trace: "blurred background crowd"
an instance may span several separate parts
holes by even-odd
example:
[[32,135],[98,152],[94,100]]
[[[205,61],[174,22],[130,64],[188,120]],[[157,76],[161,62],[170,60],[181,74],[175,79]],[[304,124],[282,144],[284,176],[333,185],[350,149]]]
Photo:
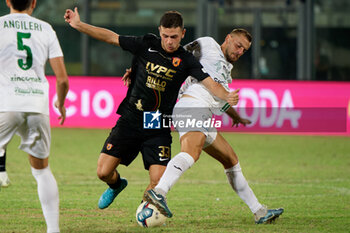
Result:
[[[161,15],[167,10],[177,10],[183,14],[187,32],[182,44],[189,42],[200,36],[213,36],[220,44],[224,39],[225,35],[235,28],[239,27],[249,30],[253,36],[252,48],[236,64],[232,74],[234,79],[264,79],[350,81],[350,0],[175,0],[58,0],[38,0],[37,8],[33,15],[52,24],[60,41],[64,54],[69,75],[114,76],[121,76],[131,63],[131,55],[123,50],[87,37],[66,25],[63,18],[65,9],[77,6],[83,21],[99,26],[108,28],[122,35],[143,35],[149,32],[158,34],[157,28]],[[0,15],[7,14],[9,10],[5,4],[0,4]],[[46,74],[53,74],[48,65]]]

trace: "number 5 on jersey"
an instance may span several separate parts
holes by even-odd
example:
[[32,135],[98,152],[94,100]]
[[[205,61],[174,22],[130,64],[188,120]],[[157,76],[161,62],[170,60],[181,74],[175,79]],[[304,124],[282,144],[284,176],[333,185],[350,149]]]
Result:
[[32,67],[33,59],[32,52],[29,46],[25,45],[24,46],[23,39],[28,39],[31,37],[31,33],[27,33],[17,32],[17,49],[20,51],[26,50],[27,55],[25,63],[23,59],[18,59],[18,64],[21,69],[26,70],[30,69]]

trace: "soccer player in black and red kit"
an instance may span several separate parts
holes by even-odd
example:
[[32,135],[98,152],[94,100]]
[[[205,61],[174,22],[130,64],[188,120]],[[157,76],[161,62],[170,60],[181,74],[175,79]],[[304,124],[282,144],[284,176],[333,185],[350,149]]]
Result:
[[219,84],[212,80],[193,55],[185,51],[180,43],[185,34],[181,13],[174,11],[167,12],[161,17],[159,29],[160,37],[150,34],[139,37],[131,36],[122,36],[112,31],[81,22],[77,8],[73,10],[67,9],[64,17],[66,22],[79,31],[99,40],[119,46],[133,54],[131,80],[127,94],[117,110],[120,117],[105,142],[98,161],[97,174],[100,179],[108,184],[108,188],[100,197],[98,205],[100,209],[107,208],[115,198],[127,185],[127,179],[121,178],[116,169],[120,163],[128,166],[141,151],[145,169],[149,170],[150,182],[146,190],[154,188],[162,175],[171,156],[171,139],[170,128],[150,129],[144,129],[144,120],[143,116],[145,112],[156,111],[156,114],[171,115],[181,85],[188,76],[192,76],[203,83],[212,94],[226,101],[231,105],[236,105],[238,101],[238,90],[229,92]]

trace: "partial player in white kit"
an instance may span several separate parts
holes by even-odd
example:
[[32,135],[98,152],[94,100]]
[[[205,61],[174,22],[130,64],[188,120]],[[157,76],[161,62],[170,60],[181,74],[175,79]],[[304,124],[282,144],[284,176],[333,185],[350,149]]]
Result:
[[48,164],[48,158],[50,150],[51,137],[49,117],[49,100],[48,95],[49,85],[44,73],[45,64],[48,59],[56,77],[57,100],[55,104],[61,115],[59,119],[62,125],[65,119],[65,111],[64,103],[69,86],[67,74],[63,59],[63,54],[56,35],[50,24],[31,16],[36,4],[36,0],[6,0],[7,5],[10,9],[10,14],[0,17],[0,89],[0,158],[5,154],[7,145],[15,134],[21,137],[20,149],[28,153],[32,174],[37,181],[38,193],[47,227],[47,232],[59,232],[59,197],[57,184]]
[[[277,209],[268,209],[259,202],[247,182],[242,172],[237,156],[230,145],[216,129],[210,125],[207,127],[176,127],[180,137],[181,151],[169,162],[165,171],[157,186],[153,190],[149,190],[145,195],[146,200],[155,205],[167,216],[171,218],[172,214],[167,205],[165,197],[171,187],[175,184],[182,174],[199,159],[202,149],[221,163],[224,167],[227,178],[232,188],[248,206],[254,215],[256,224],[265,223],[269,223],[283,213],[283,208]],[[226,36],[225,41],[221,46],[211,37],[202,37],[187,45],[186,49],[194,54],[200,61],[207,73],[217,82],[221,84],[229,91],[228,84],[232,82],[231,73],[233,66],[232,64],[251,47],[251,36],[245,29],[236,29]],[[211,95],[209,91],[202,85],[189,76],[179,94],[180,99],[174,107],[173,116],[174,122],[184,121],[188,118],[199,120],[204,120],[211,119],[213,114],[220,115],[226,112],[233,120],[233,125],[250,124],[249,120],[241,118],[237,112],[225,102]]]

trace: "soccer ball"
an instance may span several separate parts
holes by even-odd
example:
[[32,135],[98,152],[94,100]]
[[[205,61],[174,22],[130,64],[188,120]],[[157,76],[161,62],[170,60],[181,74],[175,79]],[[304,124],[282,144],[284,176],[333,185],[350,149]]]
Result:
[[153,205],[147,202],[143,201],[139,206],[137,209],[136,214],[136,220],[139,225],[143,227],[152,227],[159,226],[164,224],[166,220],[166,216],[160,213],[158,209]]

